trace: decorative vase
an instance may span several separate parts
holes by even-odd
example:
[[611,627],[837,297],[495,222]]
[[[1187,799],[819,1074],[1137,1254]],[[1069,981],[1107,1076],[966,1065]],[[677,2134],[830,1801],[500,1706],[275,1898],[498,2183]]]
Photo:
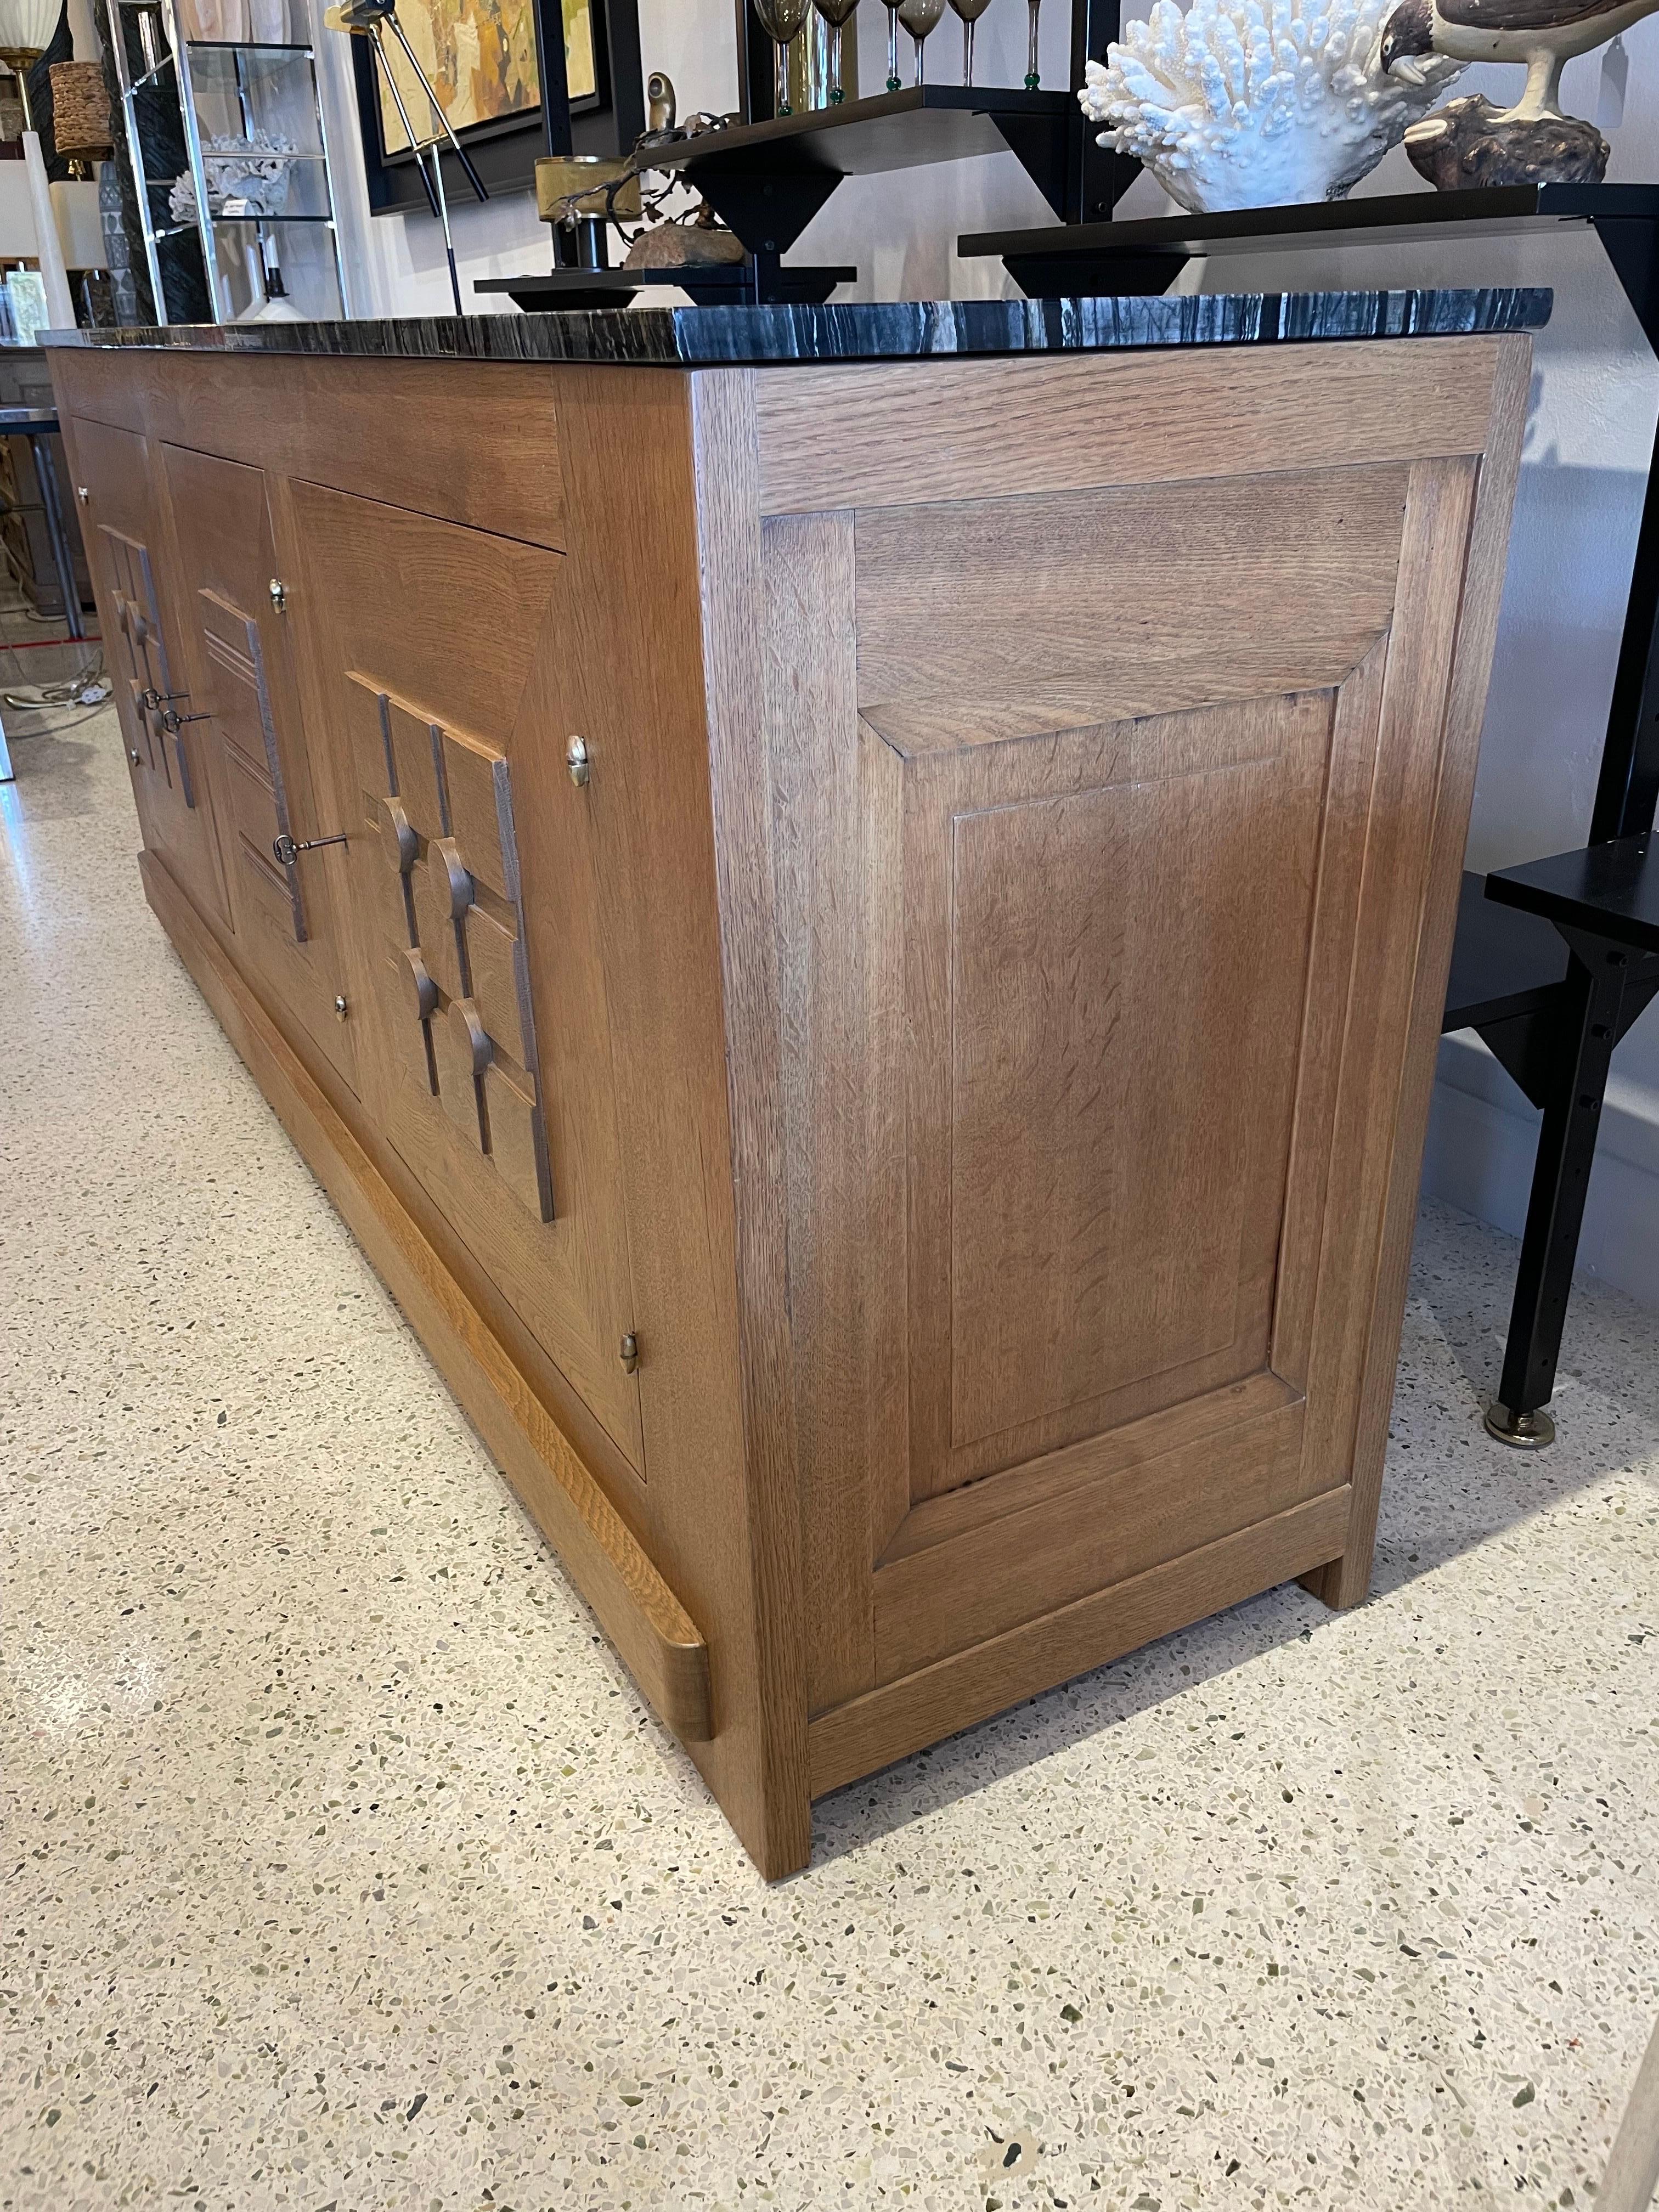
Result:
[[1125,39],[1109,46],[1106,65],[1091,61],[1079,99],[1087,117],[1108,125],[1099,143],[1137,157],[1179,204],[1197,213],[1341,198],[1437,100],[1464,64],[1431,55],[1416,84],[1384,74],[1379,55],[1382,27],[1394,0],[1195,0],[1184,15],[1173,0],[1156,0],[1149,21],[1127,25]]

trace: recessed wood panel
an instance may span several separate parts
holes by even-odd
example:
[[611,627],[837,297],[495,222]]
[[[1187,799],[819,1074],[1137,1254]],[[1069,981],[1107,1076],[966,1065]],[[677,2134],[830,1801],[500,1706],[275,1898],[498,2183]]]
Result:
[[1332,695],[1316,692],[918,759],[906,773],[902,902],[895,922],[906,945],[910,1500],[930,1496],[1247,1375],[1266,1360],[1292,1112]]
[[862,709],[902,752],[948,750],[1073,726],[1339,684],[1388,624],[1392,606],[1407,477],[1400,468],[1277,477],[860,512],[857,520],[857,681]]
[[[1280,757],[957,815],[950,826],[950,1440],[956,1448],[1016,1430],[1236,1346],[1240,1373],[1265,1358],[1305,957],[1318,787],[1297,761],[1325,738],[1329,702],[1319,695],[1280,708],[1235,710],[1280,725],[1293,762]],[[1248,1222],[1275,1231],[1245,1241]]]

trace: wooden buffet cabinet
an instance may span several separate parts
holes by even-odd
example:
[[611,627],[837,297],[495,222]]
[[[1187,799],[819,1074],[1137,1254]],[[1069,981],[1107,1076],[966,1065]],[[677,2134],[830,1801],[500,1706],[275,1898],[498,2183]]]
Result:
[[148,898],[221,1021],[634,1673],[769,1876],[807,1862],[811,1798],[1177,1626],[1293,1576],[1338,1606],[1366,1591],[1427,1100],[1528,378],[1524,335],[709,368],[226,353],[188,344],[54,349],[54,374],[141,818]]

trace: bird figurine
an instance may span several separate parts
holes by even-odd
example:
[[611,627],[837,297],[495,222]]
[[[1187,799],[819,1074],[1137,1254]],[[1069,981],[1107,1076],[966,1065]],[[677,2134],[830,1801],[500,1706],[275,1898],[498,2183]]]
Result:
[[1398,0],[1385,25],[1378,57],[1383,70],[1411,83],[1421,81],[1421,58],[1433,54],[1462,63],[1523,64],[1528,72],[1524,91],[1514,107],[1499,112],[1483,98],[1461,99],[1407,131],[1406,143],[1414,165],[1443,190],[1458,185],[1583,180],[1604,173],[1609,150],[1594,126],[1563,114],[1558,100],[1565,63],[1604,43],[1659,7],[1659,0]]
[[653,137],[672,131],[677,119],[677,94],[672,81],[665,70],[651,72],[647,83],[647,133]]

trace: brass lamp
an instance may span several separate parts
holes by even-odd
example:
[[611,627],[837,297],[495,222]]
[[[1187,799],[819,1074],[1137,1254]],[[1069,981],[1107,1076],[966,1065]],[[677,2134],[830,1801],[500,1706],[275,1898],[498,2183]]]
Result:
[[0,0],[0,58],[16,75],[24,114],[25,130],[35,129],[27,88],[27,72],[39,60],[55,33],[62,10],[62,0]]

